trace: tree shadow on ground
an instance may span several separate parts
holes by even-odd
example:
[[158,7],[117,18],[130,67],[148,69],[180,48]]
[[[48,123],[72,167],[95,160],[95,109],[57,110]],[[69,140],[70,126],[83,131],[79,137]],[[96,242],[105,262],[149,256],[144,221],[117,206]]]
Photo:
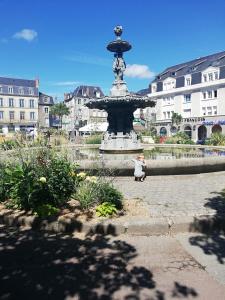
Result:
[[215,211],[215,215],[207,219],[196,219],[192,225],[190,229],[193,231],[199,231],[204,234],[190,238],[190,244],[201,247],[205,254],[211,255],[215,255],[219,263],[225,264],[225,189],[221,192],[212,192],[217,196],[207,199],[208,201],[204,206],[210,208]]
[[[0,235],[0,278],[1,284],[0,295],[0,299],[67,299],[92,300],[96,299],[105,300],[116,299],[137,300],[141,299],[146,300],[165,300],[164,292],[156,289],[156,284],[151,271],[142,266],[136,266],[130,262],[138,255],[136,249],[131,245],[119,239],[112,241],[109,236],[96,235],[82,239],[63,234],[51,234],[44,232],[37,232],[30,230],[19,231],[14,228],[6,229],[2,228]],[[194,296],[198,294],[192,289],[175,282],[172,294],[172,298],[186,298],[190,295]]]

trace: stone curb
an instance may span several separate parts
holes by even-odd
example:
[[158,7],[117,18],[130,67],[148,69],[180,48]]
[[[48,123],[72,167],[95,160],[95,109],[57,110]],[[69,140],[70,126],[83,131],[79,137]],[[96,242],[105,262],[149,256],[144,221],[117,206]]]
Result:
[[219,216],[221,217],[206,215],[205,216],[191,217],[149,218],[146,217],[142,218],[136,217],[112,219],[103,220],[98,222],[88,222],[82,223],[74,218],[63,216],[56,218],[53,217],[44,219],[33,215],[24,215],[24,212],[17,212],[15,213],[10,210],[2,210],[0,213],[0,224],[19,227],[28,227],[37,230],[49,231],[56,233],[66,233],[79,232],[88,235],[97,233],[102,234],[118,235],[122,234],[133,235],[139,235],[143,236],[176,234],[183,232],[195,232],[210,233],[216,231],[225,231],[225,216]]

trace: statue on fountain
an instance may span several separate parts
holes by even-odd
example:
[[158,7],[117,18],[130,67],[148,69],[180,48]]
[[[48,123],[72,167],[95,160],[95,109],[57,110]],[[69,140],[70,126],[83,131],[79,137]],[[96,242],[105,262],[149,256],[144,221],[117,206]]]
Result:
[[113,63],[113,70],[115,77],[115,81],[118,82],[123,81],[123,74],[126,68],[126,64],[123,58],[121,53],[115,53],[114,55],[115,59]]

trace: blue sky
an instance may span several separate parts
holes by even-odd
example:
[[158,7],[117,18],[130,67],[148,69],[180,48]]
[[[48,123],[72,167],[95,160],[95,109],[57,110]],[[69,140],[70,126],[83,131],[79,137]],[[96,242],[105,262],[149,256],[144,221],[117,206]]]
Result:
[[0,70],[0,76],[33,79],[38,77],[40,81],[40,90],[61,100],[64,92],[72,91],[78,84],[99,85],[107,95],[114,78],[112,71],[113,54],[106,50],[106,44],[114,39],[113,29],[115,25],[121,24],[124,30],[122,38],[129,41],[132,45],[132,50],[125,54],[125,60],[130,69],[125,79],[130,91],[137,91],[147,87],[153,76],[167,67],[196,58],[225,50],[225,0],[191,0],[187,1],[175,0],[166,1],[138,0],[122,0],[118,1],[96,0],[38,0],[34,1],[26,0],[0,0],[0,55],[1,59]]

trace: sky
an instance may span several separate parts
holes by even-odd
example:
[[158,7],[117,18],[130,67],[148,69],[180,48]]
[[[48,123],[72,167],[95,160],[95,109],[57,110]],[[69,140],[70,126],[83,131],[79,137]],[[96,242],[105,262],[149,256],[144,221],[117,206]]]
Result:
[[146,0],[55,0],[0,0],[0,76],[7,77],[30,79],[39,78],[41,92],[51,95],[59,101],[63,100],[63,94],[72,91],[79,85],[89,85],[100,86],[105,94],[109,93],[114,77],[112,70],[113,54],[106,50],[107,43],[115,39],[113,28],[117,25],[122,25],[123,29],[122,39],[127,40],[132,45],[132,49],[124,54],[127,68],[124,78],[127,83],[129,91],[135,92],[148,87],[155,75],[170,66],[225,50],[225,0],[191,0],[187,1],[175,0],[162,0],[158,1]]

